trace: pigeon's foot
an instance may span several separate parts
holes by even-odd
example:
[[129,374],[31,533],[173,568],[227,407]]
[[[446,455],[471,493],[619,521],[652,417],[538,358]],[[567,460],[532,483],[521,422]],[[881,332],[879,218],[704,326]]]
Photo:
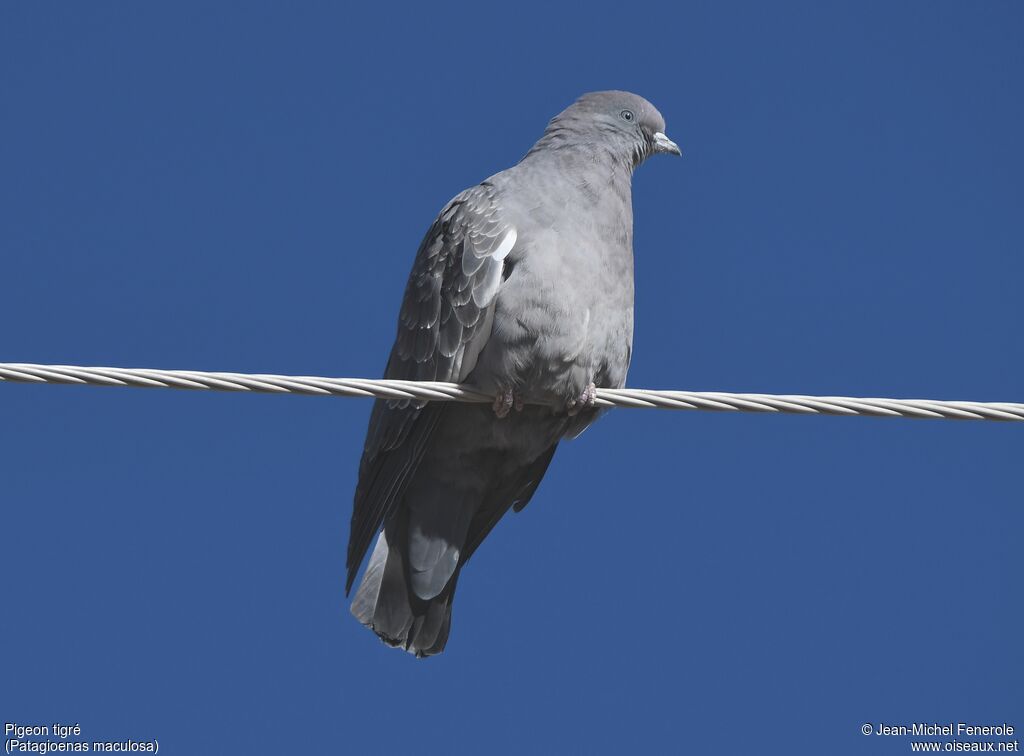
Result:
[[496,416],[500,419],[506,417],[513,408],[518,412],[522,411],[524,404],[522,397],[515,394],[512,389],[504,389],[499,391],[495,398],[493,406],[493,410]]
[[595,384],[592,381],[581,393],[577,399],[571,400],[567,403],[567,411],[570,416],[574,416],[584,409],[593,409],[596,403],[597,391]]

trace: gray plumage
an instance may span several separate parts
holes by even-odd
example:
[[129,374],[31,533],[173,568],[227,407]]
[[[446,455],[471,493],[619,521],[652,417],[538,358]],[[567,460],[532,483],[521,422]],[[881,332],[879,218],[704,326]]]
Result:
[[[633,323],[633,281],[631,175],[651,153],[680,151],[665,135],[662,115],[643,98],[623,91],[588,93],[552,120],[539,141],[518,164],[459,194],[442,210],[420,245],[403,298],[397,336],[385,373],[387,378],[462,382],[498,396],[495,406],[449,403],[375,402],[360,467],[349,540],[347,592],[375,534],[378,538],[352,605],[352,613],[386,642],[422,657],[442,652],[448,638],[453,597],[460,570],[507,509],[521,510],[533,495],[561,439],[579,435],[599,414],[593,406],[593,387],[623,387],[631,355]],[[522,398],[551,405],[521,405]]]

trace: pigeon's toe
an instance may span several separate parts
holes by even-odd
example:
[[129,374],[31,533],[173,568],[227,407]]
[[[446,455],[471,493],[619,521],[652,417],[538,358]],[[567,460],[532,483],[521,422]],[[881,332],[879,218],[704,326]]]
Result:
[[591,382],[580,394],[578,398],[569,401],[567,405],[567,411],[570,416],[575,416],[581,411],[587,409],[591,409],[596,406],[597,391],[595,383]]
[[511,389],[504,389],[499,391],[495,398],[493,406],[493,411],[498,418],[505,418],[509,413],[511,409],[515,406],[517,410],[521,409],[521,400],[517,400]]

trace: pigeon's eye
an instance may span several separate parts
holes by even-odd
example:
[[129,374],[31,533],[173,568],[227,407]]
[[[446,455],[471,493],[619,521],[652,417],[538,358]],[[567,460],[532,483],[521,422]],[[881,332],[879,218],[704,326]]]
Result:
[[632,122],[634,119],[634,113],[630,110],[626,109],[626,110],[621,111],[620,116],[622,119],[628,122]]

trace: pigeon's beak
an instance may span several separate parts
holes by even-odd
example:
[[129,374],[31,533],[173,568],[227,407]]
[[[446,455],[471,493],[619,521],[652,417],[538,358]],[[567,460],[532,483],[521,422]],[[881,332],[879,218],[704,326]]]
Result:
[[672,141],[667,135],[661,132],[656,132],[653,136],[654,150],[658,153],[669,153],[677,156],[681,156],[681,151],[677,144]]

